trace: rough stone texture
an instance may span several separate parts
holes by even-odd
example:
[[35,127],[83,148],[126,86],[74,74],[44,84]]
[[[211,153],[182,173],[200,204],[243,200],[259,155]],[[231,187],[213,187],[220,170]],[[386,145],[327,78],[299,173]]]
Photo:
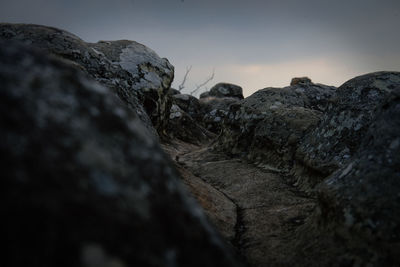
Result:
[[230,107],[230,105],[238,103],[240,101],[236,98],[228,97],[219,98],[215,97],[208,97],[204,98],[201,98],[199,102],[200,103],[201,121],[202,125],[207,129],[215,133],[220,133],[222,124],[225,118],[228,114]]
[[166,132],[171,139],[177,138],[177,139],[188,142],[192,144],[199,144],[209,142],[209,140],[215,137],[215,135],[204,128],[193,119],[189,114],[184,111],[177,105],[173,104],[170,111],[170,115],[166,130]]
[[325,111],[330,99],[336,95],[336,88],[332,86],[328,86],[320,84],[315,84],[311,83],[303,84],[298,83],[298,84],[292,86],[281,88],[274,88],[270,87],[258,91],[252,95],[246,98],[243,102],[247,107],[252,107],[262,111],[266,111],[276,109],[280,107],[289,107],[298,106],[321,111]]
[[306,77],[296,77],[292,79],[290,84],[291,86],[300,85],[306,86],[312,84],[312,82],[310,78]]
[[[400,266],[400,261],[397,254],[400,249],[400,216],[398,212],[400,206],[400,85],[391,89],[385,100],[381,101],[378,108],[361,140],[357,151],[348,163],[334,173],[317,187],[318,209],[313,216],[299,233],[300,242],[297,251],[307,260],[300,266]],[[352,82],[362,82],[369,78],[394,75],[381,73],[364,76],[359,78]],[[293,264],[299,261],[293,260]]]
[[[218,83],[209,90],[208,96],[221,97],[230,97],[234,98],[243,99],[243,91],[241,87],[233,84],[227,83]],[[204,96],[203,94],[203,97],[201,96],[202,99]]]
[[[297,162],[308,169],[308,175],[313,172],[318,176],[325,177],[330,174],[338,168],[347,164],[359,147],[360,142],[366,133],[369,126],[376,112],[376,109],[389,94],[395,88],[400,85],[400,73],[396,72],[378,72],[357,77],[348,81],[338,88],[336,98],[332,100],[324,114],[320,123],[315,129],[308,134],[299,147],[296,158]],[[308,181],[312,186],[321,181],[321,177],[319,180]]]
[[255,129],[251,144],[249,158],[256,163],[267,163],[275,168],[288,171],[293,166],[297,145],[304,135],[306,131],[316,126],[320,120],[321,114],[320,112],[300,107],[293,107],[289,108],[280,108],[267,113],[264,117],[262,121],[258,123]]
[[142,105],[143,104],[155,127],[161,135],[169,116],[170,104],[166,95],[173,79],[174,67],[169,64],[168,60],[159,58],[154,51],[138,43],[126,40],[109,42],[99,42],[95,44],[86,43],[76,36],[68,32],[54,28],[36,25],[0,23],[0,40],[17,40],[46,51],[70,61],[74,65],[80,68],[101,83],[114,91],[138,116],[142,120],[149,130],[156,134]]
[[200,103],[198,99],[195,97],[188,94],[178,94],[172,96],[173,100],[173,103],[180,107],[181,109],[190,115],[193,119],[197,120],[201,119]]
[[203,127],[203,120],[202,122],[203,115],[201,111],[201,107],[200,103],[198,99],[190,95],[186,94],[178,94],[172,96],[172,100],[173,104],[171,108],[169,120],[167,128],[167,133],[170,138],[174,138],[194,144],[199,144],[207,142],[216,136],[214,134]]
[[[223,204],[218,208],[214,207],[215,202],[213,198],[201,203],[205,209],[216,217],[227,219],[232,218],[231,209],[223,210],[222,208],[227,208],[226,202],[230,201],[236,205],[236,220],[234,228],[235,232],[233,240],[229,239],[250,266],[258,267],[277,266],[296,266],[296,264],[288,265],[288,260],[293,253],[296,237],[293,233],[297,227],[304,223],[304,220],[312,210],[314,206],[314,199],[305,198],[292,187],[286,184],[279,174],[260,168],[248,163],[244,160],[228,158],[224,153],[211,151],[208,147],[181,154],[179,158],[183,168],[197,176],[225,196],[226,200],[218,199]],[[225,220],[223,224],[219,224],[222,229],[229,229],[233,223]],[[303,261],[302,257],[297,257],[298,262]],[[200,189],[213,190],[204,187]]]
[[130,73],[134,80],[132,85],[132,89],[141,91],[142,95],[142,102],[154,125],[158,132],[162,135],[168,121],[169,113],[171,102],[169,97],[167,97],[170,87],[174,77],[174,67],[169,63],[167,59],[162,59],[152,50],[143,45],[133,41],[123,40],[118,41],[102,41],[89,45],[94,49],[99,51],[114,64],[118,65],[124,70]]
[[218,141],[218,146],[227,152],[234,155],[245,156],[249,159],[258,163],[268,166],[272,169],[279,169],[282,171],[287,171],[294,165],[294,157],[296,149],[306,132],[317,125],[322,114],[325,109],[329,99],[335,94],[335,88],[328,86],[310,83],[295,83],[295,85],[283,88],[267,88],[260,90],[236,104],[231,106],[222,126],[223,131]]
[[188,198],[178,181],[177,174],[155,141],[138,118],[104,87],[89,79],[79,70],[60,60],[10,42],[0,43],[0,109],[1,139],[0,148],[3,192],[1,206],[3,222],[2,235],[5,246],[2,262],[9,266],[209,266],[238,266],[232,256],[206,221],[199,207]]
[[263,89],[256,92],[242,101],[242,105],[247,108],[252,108],[262,112],[266,112],[281,107],[291,107],[295,106],[300,107],[308,107],[309,102],[306,96],[303,92],[298,90],[294,87],[277,88],[270,87]]
[[222,193],[211,185],[192,173],[191,171],[186,168],[186,161],[181,159],[184,155],[200,149],[200,147],[180,141],[175,141],[168,144],[163,144],[162,146],[165,151],[170,155],[172,159],[175,159],[177,169],[180,173],[184,183],[188,189],[203,208],[207,217],[226,240],[233,243],[236,233],[237,211],[236,205]]

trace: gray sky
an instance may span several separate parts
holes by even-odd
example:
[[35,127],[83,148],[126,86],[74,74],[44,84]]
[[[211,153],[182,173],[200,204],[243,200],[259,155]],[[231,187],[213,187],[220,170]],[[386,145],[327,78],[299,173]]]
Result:
[[188,78],[186,92],[205,80],[215,68],[215,77],[210,86],[218,82],[231,82],[242,86],[246,96],[267,86],[284,86],[289,84],[292,77],[299,76],[309,76],[313,81],[337,86],[356,75],[379,70],[400,70],[400,0],[229,0],[68,0],[0,0],[0,22],[19,22],[49,25],[65,29],[79,36],[86,41],[129,39],[141,42],[157,52],[160,56],[168,58],[175,67],[175,88],[181,82],[187,66],[193,66]]

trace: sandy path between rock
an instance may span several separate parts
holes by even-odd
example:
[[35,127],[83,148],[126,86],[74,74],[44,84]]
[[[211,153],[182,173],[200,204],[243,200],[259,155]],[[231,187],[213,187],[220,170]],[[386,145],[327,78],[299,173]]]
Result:
[[295,230],[303,223],[315,206],[315,200],[308,198],[286,183],[283,175],[258,168],[253,165],[239,159],[232,159],[223,154],[213,151],[208,147],[199,147],[175,141],[173,145],[164,145],[164,149],[174,158],[181,173],[185,183],[203,207],[207,216],[225,238],[236,247],[239,252],[250,266],[288,266],[295,246]]

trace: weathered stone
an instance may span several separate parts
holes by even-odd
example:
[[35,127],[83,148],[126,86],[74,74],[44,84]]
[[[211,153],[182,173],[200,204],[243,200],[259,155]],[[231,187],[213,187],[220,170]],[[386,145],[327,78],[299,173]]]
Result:
[[[243,99],[243,91],[241,87],[233,84],[227,83],[218,83],[209,90],[208,96],[221,97],[230,97],[234,98]],[[203,94],[200,98],[204,98],[204,93]]]
[[223,132],[218,140],[219,147],[231,154],[244,156],[258,163],[268,164],[272,168],[288,171],[293,165],[295,152],[299,143],[307,131],[317,125],[329,98],[333,96],[336,88],[323,85],[313,84],[311,82],[306,84],[296,83],[296,85],[283,88],[266,88],[258,91],[240,102],[236,105],[232,105],[223,123]]
[[194,119],[197,120],[201,119],[200,103],[198,99],[195,97],[188,94],[179,94],[172,96],[173,102],[174,103],[187,113]]
[[322,178],[327,176],[337,169],[347,164],[359,147],[362,139],[365,135],[370,124],[376,113],[376,109],[392,91],[395,88],[400,85],[400,73],[396,72],[378,72],[357,77],[348,81],[338,88],[336,98],[332,100],[323,116],[319,125],[305,137],[298,149],[296,159],[300,166],[304,166],[310,173],[314,172],[320,178],[316,180],[307,182],[312,186],[319,182]]
[[267,112],[278,108],[287,107],[308,107],[309,103],[307,98],[302,91],[296,91],[294,87],[276,88],[269,87],[258,91],[253,94],[242,101],[242,105],[246,108],[250,108],[262,112]]
[[316,126],[320,120],[321,112],[300,107],[293,107],[289,108],[280,108],[267,113],[265,115],[262,121],[258,123],[254,131],[254,133],[249,151],[248,158],[255,162],[262,163],[267,163],[272,167],[287,171],[293,166],[295,153],[299,142],[303,137],[306,131]]
[[[243,256],[250,266],[291,266],[286,263],[288,258],[294,253],[293,244],[296,240],[293,230],[297,228],[312,209],[314,200],[297,195],[294,188],[290,187],[280,175],[255,166],[245,160],[228,158],[225,154],[205,148],[197,149],[192,148],[189,153],[182,151],[179,160],[186,172],[190,171],[216,189],[194,184],[195,188],[200,187],[198,192],[201,200],[200,202],[211,218],[217,218],[216,224]],[[232,222],[232,211],[230,202],[236,205],[236,222]],[[234,226],[235,233],[232,241],[231,227]],[[214,195],[204,199],[211,191]],[[214,193],[215,189],[224,194]],[[302,257],[298,257],[299,262],[303,261]],[[223,200],[223,196],[228,199]]]
[[270,87],[258,91],[252,95],[243,100],[243,104],[247,107],[255,108],[261,111],[268,111],[282,107],[302,107],[321,111],[325,110],[331,98],[335,96],[336,88],[331,86],[309,83],[311,84],[295,84],[297,85],[281,88],[274,88]]
[[[161,135],[168,117],[171,104],[165,96],[173,79],[173,66],[165,59],[159,58],[154,51],[138,43],[130,41],[99,42],[95,44],[87,43],[71,33],[58,29],[44,26],[25,24],[16,24],[0,23],[0,40],[17,40],[59,56],[69,61],[75,66],[81,69],[117,94],[144,123],[149,130],[156,134],[151,124],[148,113],[155,127]],[[147,114],[142,105],[146,107]]]
[[[317,188],[318,209],[313,216],[299,233],[299,248],[307,246],[307,250],[295,250],[302,251],[301,257],[307,259],[301,266],[375,266],[399,266],[398,252],[400,248],[400,216],[398,212],[400,208],[400,171],[400,86],[390,88],[389,96],[382,100],[369,124],[368,128],[359,142],[358,149],[349,161],[320,184]],[[388,81],[391,74],[387,73],[367,75],[352,81],[362,85],[366,78],[388,77]],[[299,262],[293,260],[292,264]],[[363,103],[368,104],[364,99]]]
[[293,86],[299,85],[301,86],[308,85],[312,84],[312,82],[310,78],[306,77],[294,77],[296,78],[292,78],[290,85]]
[[228,114],[230,105],[240,102],[237,98],[226,97],[222,98],[212,97],[208,97],[206,98],[201,98],[199,102],[200,104],[200,110],[202,118],[201,121],[202,125],[207,129],[215,133],[219,133],[221,131],[221,127],[224,119]]
[[197,123],[189,114],[184,111],[177,105],[173,104],[170,111],[170,115],[166,130],[167,134],[172,139],[176,138],[180,140],[188,142],[192,144],[197,144],[206,143],[211,139],[216,136],[207,130]]
[[6,246],[2,262],[10,266],[232,266],[238,265],[219,237],[208,224],[200,209],[186,194],[179,182],[176,172],[155,141],[138,118],[104,87],[91,80],[78,69],[57,59],[9,41],[0,43],[0,114],[1,118],[0,147],[3,192],[1,201],[3,219],[2,236]]
[[315,84],[311,83],[306,85],[298,84],[294,86],[290,86],[291,89],[304,95],[306,99],[306,107],[311,109],[320,111],[325,112],[330,102],[336,95],[336,87],[332,86],[329,86],[321,84]]
[[142,92],[142,101],[143,105],[151,119],[152,123],[162,136],[168,120],[171,104],[170,97],[167,97],[170,87],[174,77],[174,67],[169,63],[167,59],[162,59],[152,50],[143,45],[133,41],[123,40],[119,41],[103,41],[93,44],[88,45],[96,50],[101,52],[107,59],[111,61],[113,65],[118,65],[124,70],[130,73],[134,81],[131,86],[131,90],[138,90]]

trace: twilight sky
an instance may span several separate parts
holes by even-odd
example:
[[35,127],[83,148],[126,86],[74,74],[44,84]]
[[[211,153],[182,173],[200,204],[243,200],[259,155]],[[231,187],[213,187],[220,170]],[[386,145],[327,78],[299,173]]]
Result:
[[175,67],[175,77],[174,86],[178,87],[188,66],[192,66],[184,91],[189,93],[196,84],[203,82],[215,69],[215,77],[208,87],[222,81],[234,83],[243,87],[245,96],[268,86],[287,86],[293,76],[308,76],[315,82],[338,86],[347,80],[357,75],[380,70],[391,70],[400,71],[400,0],[241,0],[64,0],[0,0],[0,22],[15,22],[42,24],[65,29],[90,42],[102,40],[131,39],[144,44],[154,50],[162,57],[167,57]]

